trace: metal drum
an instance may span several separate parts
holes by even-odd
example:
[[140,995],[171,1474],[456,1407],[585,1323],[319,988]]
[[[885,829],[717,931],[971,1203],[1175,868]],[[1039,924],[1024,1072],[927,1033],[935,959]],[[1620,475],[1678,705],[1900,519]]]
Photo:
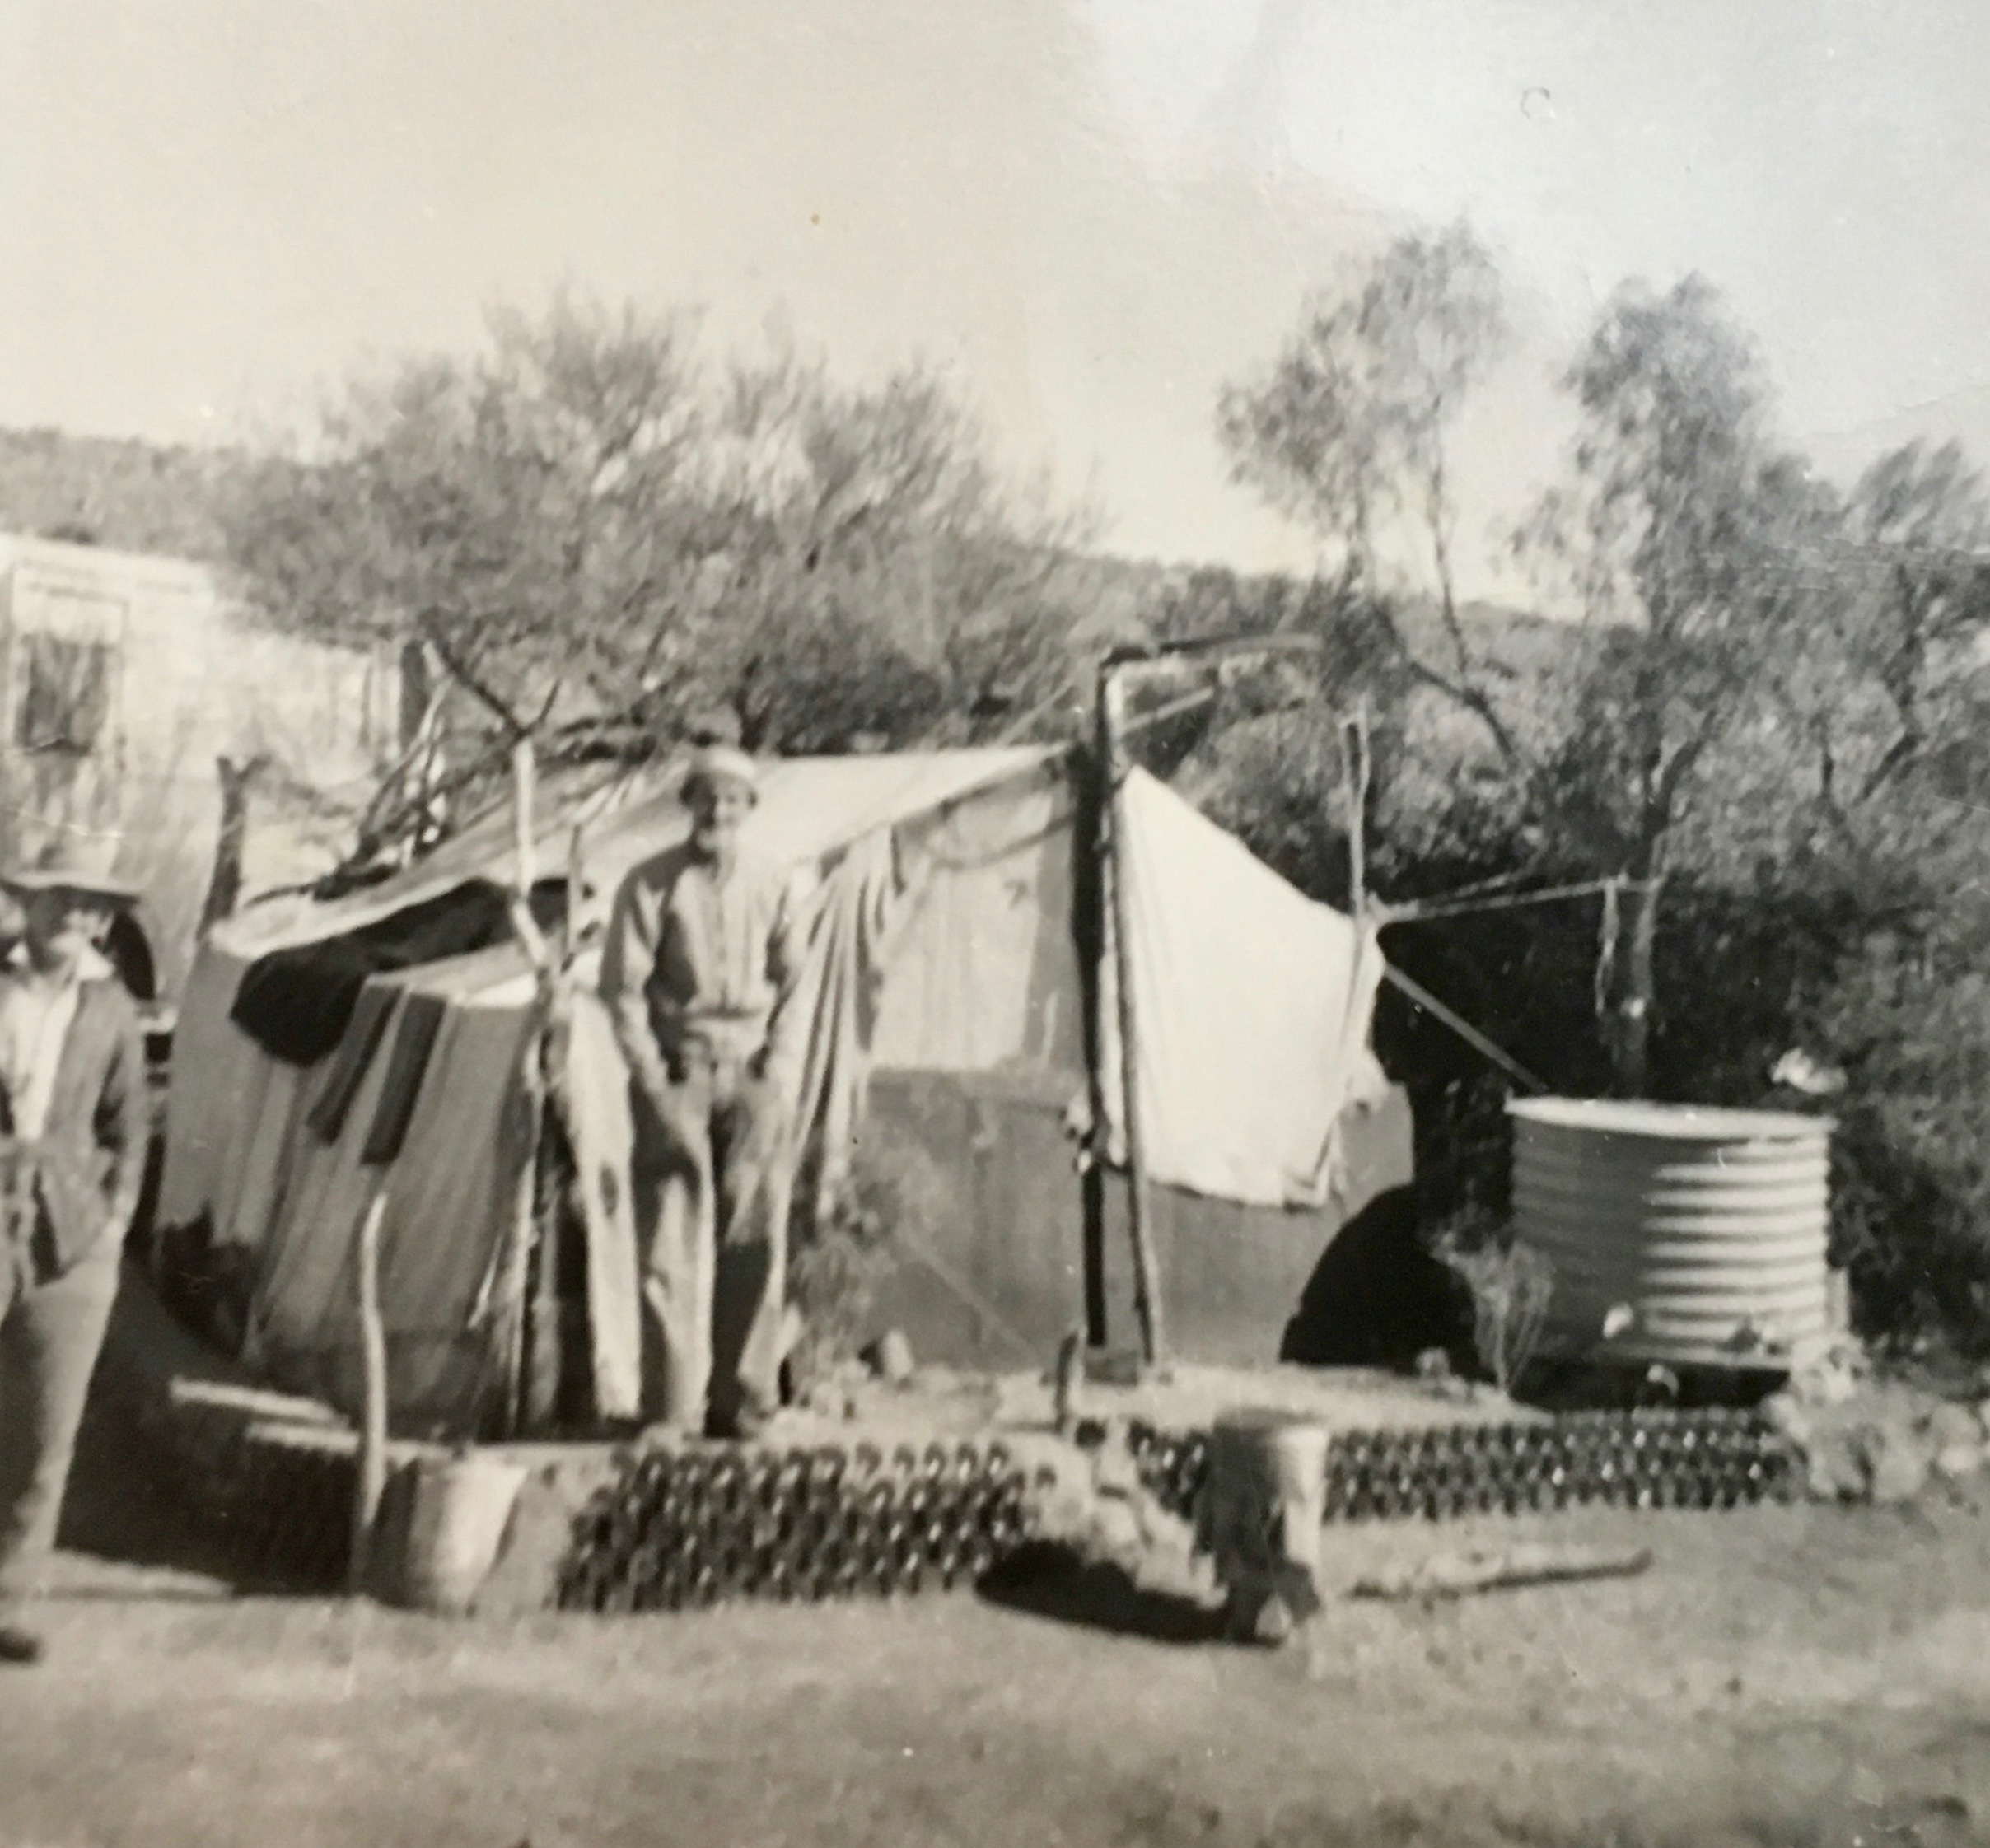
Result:
[[1555,1280],[1540,1350],[1544,1357],[1774,1370],[1797,1365],[1828,1342],[1829,1120],[1791,1114],[1628,1102],[1532,1099],[1509,1104],[1514,1128],[1513,1211],[1515,1238],[1550,1259]]

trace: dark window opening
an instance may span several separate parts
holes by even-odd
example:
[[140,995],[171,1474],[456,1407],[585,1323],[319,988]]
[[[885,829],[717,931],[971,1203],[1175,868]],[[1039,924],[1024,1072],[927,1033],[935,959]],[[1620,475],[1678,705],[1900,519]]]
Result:
[[16,742],[22,750],[86,754],[96,749],[109,721],[111,687],[111,650],[107,645],[76,641],[44,632],[31,632],[21,637],[20,660],[25,684],[16,723]]

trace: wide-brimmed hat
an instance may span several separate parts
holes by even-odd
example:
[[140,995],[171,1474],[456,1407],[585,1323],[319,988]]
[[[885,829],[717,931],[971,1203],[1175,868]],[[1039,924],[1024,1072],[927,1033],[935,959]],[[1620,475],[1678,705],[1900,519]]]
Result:
[[85,893],[124,904],[135,904],[142,895],[138,887],[109,871],[109,856],[59,840],[26,861],[0,869],[0,885],[20,894],[57,890]]
[[714,743],[703,744],[690,755],[682,787],[686,796],[700,784],[713,788],[722,782],[730,782],[745,790],[757,801],[759,792],[759,772],[754,760],[745,752],[728,744]]

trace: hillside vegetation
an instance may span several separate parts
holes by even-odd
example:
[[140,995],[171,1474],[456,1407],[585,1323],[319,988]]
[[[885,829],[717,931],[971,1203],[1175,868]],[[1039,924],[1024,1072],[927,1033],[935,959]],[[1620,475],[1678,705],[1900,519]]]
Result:
[[0,430],[0,531],[99,544],[109,548],[220,562],[226,556],[217,497],[238,460],[225,453],[154,445],[137,440],[80,436],[49,429]]

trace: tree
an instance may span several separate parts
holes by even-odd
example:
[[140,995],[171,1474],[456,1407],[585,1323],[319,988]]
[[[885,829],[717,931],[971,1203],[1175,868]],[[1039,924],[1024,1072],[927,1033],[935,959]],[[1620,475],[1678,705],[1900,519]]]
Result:
[[1565,380],[1581,417],[1572,484],[1549,494],[1520,538],[1522,549],[1567,575],[1586,614],[1586,635],[1568,679],[1568,713],[1562,743],[1540,774],[1543,805],[1601,868],[1625,879],[1626,953],[1611,972],[1605,1024],[1618,1087],[1633,1095],[1645,1089],[1653,996],[1653,943],[1675,833],[1703,792],[1709,758],[1745,714],[1761,708],[1781,651],[1800,643],[1828,586],[1834,534],[1832,505],[1801,464],[1771,441],[1767,388],[1758,357],[1703,278],[1690,277],[1661,295],[1633,284],[1611,301]]
[[576,712],[630,712],[669,674],[698,597],[703,500],[694,471],[707,418],[686,323],[586,310],[563,302],[538,326],[509,314],[493,317],[491,349],[470,362],[439,356],[407,362],[382,381],[357,380],[324,416],[312,460],[271,456],[246,475],[225,520],[228,553],[259,611],[277,625],[348,643],[422,640],[508,744]]
[[1082,514],[1058,515],[1042,488],[1017,488],[1000,478],[977,422],[929,373],[909,370],[862,390],[839,386],[821,367],[784,359],[762,368],[735,368],[714,422],[716,573],[722,587],[698,676],[707,695],[735,711],[749,744],[820,750],[844,749],[853,735],[956,742],[1020,726],[1069,685],[1068,631],[1073,617],[1059,582],[1064,561],[1086,530]]
[[690,320],[560,301],[542,319],[494,315],[487,349],[470,358],[428,357],[349,387],[325,413],[310,451],[265,458],[245,473],[225,520],[229,553],[254,604],[271,621],[327,640],[425,645],[455,693],[448,750],[459,782],[484,777],[519,739],[533,738],[547,755],[643,753],[716,706],[734,714],[744,743],[758,751],[841,750],[862,733],[893,744],[1030,730],[1067,670],[1058,563],[1081,525],[1000,475],[976,422],[932,374],[915,369],[855,389],[792,357],[716,372],[700,356]]
[[[1437,236],[1403,236],[1340,289],[1310,298],[1296,330],[1263,376],[1226,388],[1219,402],[1218,431],[1236,478],[1317,535],[1336,560],[1344,589],[1366,600],[1409,673],[1478,718],[1506,763],[1518,763],[1521,746],[1492,691],[1497,670],[1473,641],[1460,614],[1454,565],[1455,521],[1447,450],[1456,415],[1502,352],[1507,328],[1498,276],[1491,257],[1462,223]],[[1436,613],[1438,634],[1429,645],[1413,634],[1400,608],[1404,591],[1427,590]],[[1418,563],[1408,572],[1390,570],[1391,539],[1408,546]]]
[[1869,800],[1943,742],[1944,693],[1953,688],[1990,632],[1990,576],[1984,554],[1990,550],[1990,513],[1981,477],[1953,442],[1932,450],[1917,441],[1880,457],[1862,474],[1850,499],[1847,538],[1864,581],[1853,603],[1848,639],[1852,665],[1886,696],[1894,733],[1859,786],[1857,800]]

